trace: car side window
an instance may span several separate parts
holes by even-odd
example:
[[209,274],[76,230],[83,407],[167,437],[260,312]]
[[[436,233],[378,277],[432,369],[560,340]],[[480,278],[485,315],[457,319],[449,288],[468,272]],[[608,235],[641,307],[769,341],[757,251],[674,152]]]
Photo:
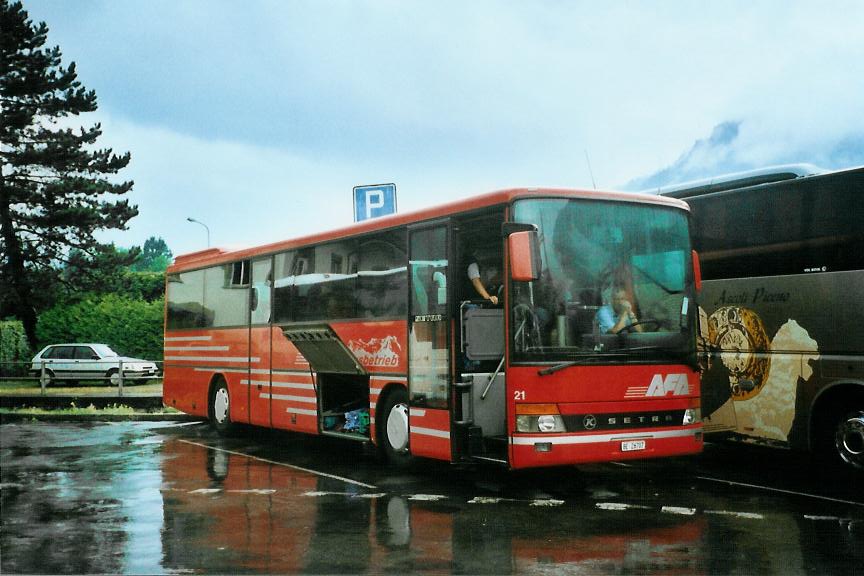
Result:
[[75,351],[74,358],[80,360],[93,360],[98,359],[98,355],[88,346],[80,346],[75,347]]
[[75,347],[65,346],[60,349],[58,357],[60,359],[75,359]]
[[44,359],[51,359],[55,357],[57,353],[58,347],[50,347],[42,354],[41,358]]

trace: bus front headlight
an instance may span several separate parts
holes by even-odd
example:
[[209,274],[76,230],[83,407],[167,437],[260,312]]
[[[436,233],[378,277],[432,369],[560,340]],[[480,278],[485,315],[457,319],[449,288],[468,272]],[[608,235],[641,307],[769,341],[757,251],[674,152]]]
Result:
[[695,424],[701,421],[701,409],[697,407],[695,408],[689,408],[685,410],[683,418],[682,425],[688,425]]
[[549,433],[566,431],[563,420],[559,415],[543,414],[545,415],[518,415],[516,419],[516,431],[528,433],[536,432]]

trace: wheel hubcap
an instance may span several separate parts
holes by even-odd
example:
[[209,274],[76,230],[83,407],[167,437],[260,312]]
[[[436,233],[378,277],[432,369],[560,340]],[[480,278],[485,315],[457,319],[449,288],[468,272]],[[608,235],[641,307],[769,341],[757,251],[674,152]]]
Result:
[[408,426],[408,409],[406,404],[398,404],[393,407],[388,416],[386,426],[387,434],[387,438],[393,450],[397,452],[403,452],[407,451],[409,435]]
[[836,437],[836,446],[841,456],[846,462],[860,467],[864,467],[864,413],[859,413],[849,417],[838,425]]
[[214,402],[214,418],[220,424],[225,422],[228,418],[229,400],[227,389],[223,388],[219,388],[215,393]]

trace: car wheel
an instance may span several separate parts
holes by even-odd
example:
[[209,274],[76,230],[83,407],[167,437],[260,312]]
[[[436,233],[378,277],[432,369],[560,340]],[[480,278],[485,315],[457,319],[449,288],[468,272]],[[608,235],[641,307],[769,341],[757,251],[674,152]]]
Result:
[[56,379],[53,371],[46,369],[43,373],[39,372],[40,384],[46,387],[50,386],[55,383]]
[[843,462],[857,469],[864,469],[864,411],[853,411],[837,421],[834,430],[834,446],[836,453]]
[[110,369],[106,374],[106,378],[110,385],[114,387],[119,387],[120,383],[120,377],[118,369]]
[[234,426],[230,418],[230,396],[227,384],[224,379],[220,378],[214,384],[210,397],[209,408],[209,413],[211,424],[216,431],[221,435],[227,435],[233,431]]
[[409,443],[410,432],[408,422],[408,394],[404,388],[398,388],[388,394],[381,408],[380,414],[376,409],[376,421],[378,425],[377,441],[382,454],[391,464],[401,467],[410,464],[413,460],[410,454]]

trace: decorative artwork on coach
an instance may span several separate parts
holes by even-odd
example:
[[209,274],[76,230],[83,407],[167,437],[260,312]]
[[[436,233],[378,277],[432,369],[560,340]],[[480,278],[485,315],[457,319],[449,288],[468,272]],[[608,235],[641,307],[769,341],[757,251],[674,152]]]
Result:
[[722,282],[706,282],[700,310],[700,351],[703,385],[703,414],[707,415],[706,426],[723,426],[744,435],[791,443],[800,442],[808,424],[795,407],[810,404],[822,389],[832,383],[834,368],[855,345],[853,336],[862,317],[858,310],[844,315],[818,305],[826,299],[822,295],[852,289],[857,277],[849,273],[839,273],[832,275],[801,275],[785,277],[728,280]]

